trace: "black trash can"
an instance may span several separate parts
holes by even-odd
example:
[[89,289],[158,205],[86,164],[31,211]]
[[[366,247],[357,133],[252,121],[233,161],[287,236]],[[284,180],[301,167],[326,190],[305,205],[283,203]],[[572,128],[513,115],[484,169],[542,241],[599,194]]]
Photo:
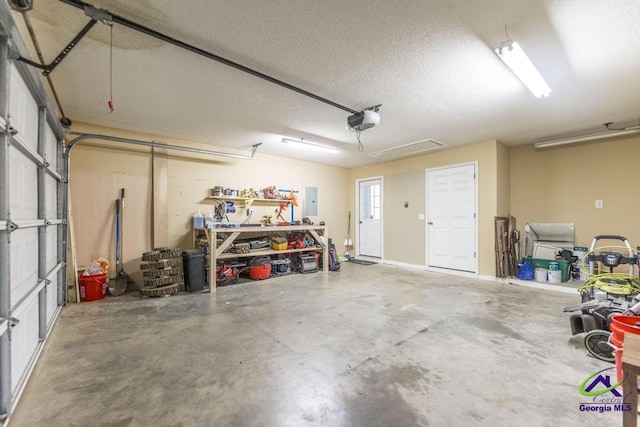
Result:
[[187,292],[200,292],[204,290],[205,282],[205,252],[198,250],[186,250],[182,252],[183,260],[183,264],[185,285]]

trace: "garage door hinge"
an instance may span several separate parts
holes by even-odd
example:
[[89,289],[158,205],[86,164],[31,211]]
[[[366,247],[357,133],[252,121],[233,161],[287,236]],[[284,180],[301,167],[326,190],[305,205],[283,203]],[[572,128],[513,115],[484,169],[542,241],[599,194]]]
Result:
[[15,223],[11,221],[8,221],[8,229],[10,232],[14,231],[19,228],[18,224]]
[[6,413],[2,413],[1,415],[0,413],[0,422],[4,423],[7,419],[8,415]]
[[10,329],[18,325],[20,321],[20,320],[13,317],[9,317],[8,319],[7,317],[8,325]]

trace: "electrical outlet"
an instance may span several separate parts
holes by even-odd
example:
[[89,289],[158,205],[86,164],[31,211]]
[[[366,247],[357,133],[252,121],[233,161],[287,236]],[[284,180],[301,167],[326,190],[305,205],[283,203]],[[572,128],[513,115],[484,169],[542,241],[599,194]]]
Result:
[[603,208],[603,200],[596,200],[595,203],[595,208]]

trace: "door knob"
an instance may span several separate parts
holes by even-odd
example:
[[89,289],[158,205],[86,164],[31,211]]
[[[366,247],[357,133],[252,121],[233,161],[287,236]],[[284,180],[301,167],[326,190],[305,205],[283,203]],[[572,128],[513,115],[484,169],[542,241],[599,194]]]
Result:
[[428,225],[433,225],[433,223],[434,222],[430,221],[429,220]]

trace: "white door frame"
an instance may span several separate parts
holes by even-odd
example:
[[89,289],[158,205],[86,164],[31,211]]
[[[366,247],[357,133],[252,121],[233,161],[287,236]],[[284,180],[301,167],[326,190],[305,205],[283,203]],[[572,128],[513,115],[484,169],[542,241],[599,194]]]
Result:
[[479,277],[478,258],[479,260],[478,242],[478,225],[479,217],[478,204],[479,200],[478,195],[478,184],[479,178],[478,165],[478,161],[472,161],[431,168],[426,168],[425,173],[425,221],[428,221],[429,215],[428,208],[429,172],[438,170],[447,169],[463,166],[468,166],[473,165],[475,170],[474,189],[475,207],[474,205],[475,216],[474,220],[475,234],[475,264],[474,268],[475,272],[466,272],[462,271],[429,266],[429,225],[425,224],[426,237],[424,241],[425,247],[425,270],[430,271],[476,278]]
[[380,198],[381,208],[380,235],[381,254],[380,258],[371,258],[381,262],[384,260],[384,176],[374,176],[365,178],[356,179],[355,186],[355,228],[356,244],[354,248],[355,252],[355,256],[365,259],[368,258],[360,255],[359,221],[360,215],[360,183],[366,181],[379,180],[381,185],[381,200]]

